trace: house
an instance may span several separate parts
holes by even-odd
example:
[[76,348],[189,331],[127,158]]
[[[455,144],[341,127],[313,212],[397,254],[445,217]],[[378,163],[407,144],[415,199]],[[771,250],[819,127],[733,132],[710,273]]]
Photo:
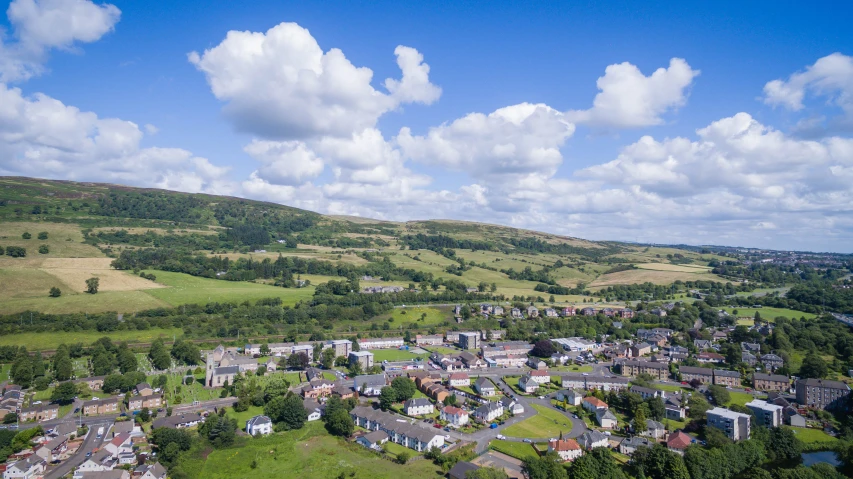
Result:
[[373,450],[381,450],[381,445],[388,441],[389,437],[388,434],[381,430],[376,430],[361,436],[356,439],[356,443]]
[[542,385],[534,381],[533,381],[529,374],[525,374],[518,379],[517,385],[519,390],[527,394],[531,394],[535,393]]
[[95,376],[91,377],[73,380],[74,384],[85,384],[93,391],[101,390],[104,382],[105,376]]
[[90,472],[105,471],[111,470],[118,465],[118,460],[111,455],[106,449],[100,449],[87,458],[77,469],[74,474],[75,477],[82,477],[82,474]]
[[522,318],[522,314],[520,309],[516,308],[512,308],[511,311],[511,317],[517,319],[518,319]]
[[577,312],[576,308],[569,306],[570,307],[566,307],[562,308],[561,312],[562,316],[566,317],[575,316]]
[[129,433],[121,433],[113,438],[110,442],[107,443],[102,447],[115,457],[125,453],[132,452],[132,447],[131,438]]
[[164,405],[162,394],[154,394],[146,396],[137,396],[131,397],[128,401],[128,410],[133,411],[140,410],[145,408],[152,409],[157,409]]
[[392,349],[401,348],[404,344],[404,339],[401,337],[394,337],[390,338],[371,338],[359,339],[360,350],[381,349]]
[[137,393],[137,395],[142,396],[149,396],[154,394],[154,390],[149,383],[144,382],[136,385],[135,389]]
[[267,435],[272,433],[272,423],[269,417],[262,415],[258,415],[247,420],[246,425],[246,431],[250,436]]
[[382,374],[357,376],[353,379],[354,383],[353,389],[358,392],[360,396],[378,396],[380,393],[382,388],[387,385],[386,374]]
[[428,450],[433,447],[442,447],[444,443],[444,436],[436,433],[434,429],[421,427],[418,423],[413,424],[399,421],[399,417],[385,412],[362,406],[357,406],[350,413],[355,425],[372,431],[381,430],[388,434],[390,441],[415,450],[421,452]]
[[539,311],[536,307],[532,306],[528,306],[526,310],[527,316],[529,318],[535,318],[539,316]]
[[758,424],[769,428],[782,426],[783,422],[783,407],[772,403],[757,399],[755,399],[744,405],[752,411]]
[[308,384],[302,387],[302,396],[305,398],[311,398],[316,399],[322,397],[327,397],[331,395],[335,386],[334,382],[323,378],[311,379]]
[[746,351],[742,351],[741,356],[741,361],[746,364],[752,367],[756,365],[758,361],[757,357],[751,353]]
[[[115,437],[122,433],[126,433],[130,435],[141,433],[142,431],[141,427],[132,420],[127,420],[125,421],[118,421],[114,423],[112,430],[113,437]],[[76,425],[72,423],[71,426],[75,428],[76,432]]]
[[493,309],[492,314],[496,316],[503,316],[505,313],[505,311],[503,307],[499,306],[495,306]]
[[67,451],[68,447],[68,440],[65,436],[60,436],[47,442],[37,449],[36,448],[34,453],[46,461],[49,462],[59,459],[60,455]]
[[596,314],[596,310],[594,308],[590,307],[586,307],[582,309],[581,310],[581,314],[585,316],[593,316]]
[[[506,334],[506,330],[502,329],[492,329],[486,330],[481,331],[481,341],[492,341],[497,340],[503,338]],[[494,310],[498,311],[499,308],[503,312],[503,308],[498,307]]]
[[570,356],[563,353],[558,352],[551,355],[550,359],[555,366],[562,365],[569,363],[571,360]]
[[628,360],[621,362],[622,376],[628,376],[635,377],[641,374],[648,374],[652,376],[657,380],[666,380],[669,376],[669,369],[667,364],[647,361],[631,360]]
[[452,425],[459,427],[469,423],[469,414],[464,410],[460,408],[452,406],[447,406],[440,410],[440,419],[447,422]]
[[425,394],[437,402],[443,402],[445,398],[451,395],[450,391],[440,384],[436,383],[432,383],[427,385],[423,388],[424,395]]
[[203,422],[203,418],[197,413],[187,413],[183,414],[179,414],[155,419],[152,425],[154,429],[162,427],[173,429],[182,429],[196,426],[202,422]]
[[686,416],[686,409],[683,404],[684,402],[681,395],[676,394],[674,395],[669,395],[666,399],[664,405],[666,418],[678,421],[684,420]]
[[638,394],[645,400],[652,398],[659,398],[665,399],[667,394],[663,391],[651,388],[648,388],[634,385],[630,387],[630,392]]
[[85,401],[82,406],[83,414],[88,416],[117,413],[119,412],[118,399],[116,398],[112,398],[100,399],[96,398],[89,401]]
[[720,364],[725,362],[725,357],[718,353],[706,352],[701,353],[697,354],[696,358],[698,362],[703,363],[707,363]]
[[629,380],[627,378],[619,377],[599,376],[589,375],[587,376],[583,376],[585,379],[585,389],[590,390],[600,390],[605,392],[612,391],[621,391],[628,388],[629,384]]
[[664,438],[666,434],[666,430],[665,426],[661,423],[647,418],[646,425],[646,430],[638,432],[642,436],[651,437],[655,439],[660,439]]
[[680,366],[679,371],[683,382],[689,382],[696,380],[703,384],[713,384],[713,371],[712,369],[696,367]]
[[605,402],[597,398],[592,396],[587,396],[582,401],[582,407],[587,410],[592,412],[596,412],[600,410],[606,410],[610,407]]
[[133,478],[144,479],[166,479],[167,475],[166,469],[158,462],[158,463],[141,465],[134,470]]
[[707,425],[719,429],[725,433],[728,438],[734,441],[749,439],[750,435],[750,423],[751,415],[739,413],[720,407],[716,407],[706,412],[707,421]]
[[481,396],[490,397],[496,395],[496,389],[493,383],[489,379],[484,377],[481,377],[474,381],[473,389]]
[[556,310],[552,308],[546,308],[544,311],[545,316],[553,318],[554,317],[558,317],[558,314]]
[[499,401],[491,402],[491,401],[473,410],[473,415],[475,419],[482,423],[491,422],[504,414],[504,406]]
[[532,356],[527,360],[527,365],[533,369],[539,370],[541,369],[545,369],[547,368],[547,364],[545,362],[538,358]]
[[715,369],[713,373],[714,375],[714,384],[729,387],[739,387],[741,384],[741,374],[737,371],[732,371],[717,369]]
[[775,354],[765,354],[759,357],[760,361],[767,371],[772,372],[784,366],[784,360],[779,356]]
[[595,430],[589,430],[577,439],[579,444],[584,448],[588,450],[591,450],[598,447],[608,447],[609,443],[608,437],[604,434]]
[[511,414],[515,415],[524,413],[524,408],[522,404],[514,398],[509,396],[506,396],[500,401],[505,410],[510,412]]
[[459,354],[459,358],[463,363],[466,368],[471,369],[480,369],[486,367],[486,362],[479,358],[475,355],[469,352],[465,351]]
[[620,442],[618,449],[621,454],[628,455],[632,455],[640,447],[644,447],[651,448],[654,444],[648,439],[643,437],[637,436],[627,438]]
[[470,462],[464,461],[458,461],[451,469],[448,474],[448,479],[467,479],[469,476],[469,472],[477,471],[481,467]]
[[582,400],[585,395],[583,391],[572,389],[568,389],[559,391],[556,395],[556,399],[559,401],[564,401],[570,405],[574,406],[578,406],[581,404]]
[[596,419],[601,428],[608,429],[612,429],[617,427],[618,419],[613,412],[608,409],[595,411]]
[[19,421],[22,422],[31,422],[29,421],[42,422],[57,419],[59,411],[59,406],[55,404],[49,404],[45,405],[44,404],[36,406],[19,409]]
[[618,316],[624,319],[629,319],[634,317],[635,313],[632,309],[628,308],[622,308],[617,311]]
[[818,379],[798,379],[795,386],[797,402],[802,406],[830,410],[847,410],[851,388],[844,382]]
[[630,357],[640,357],[649,354],[651,351],[652,345],[648,343],[645,342],[630,346]]
[[449,386],[454,387],[470,386],[471,382],[470,383],[470,378],[467,373],[454,373],[449,375],[448,382]]
[[417,416],[431,414],[434,412],[434,406],[427,398],[417,398],[415,399],[410,399],[405,402],[403,406],[403,410],[406,415],[413,416]]
[[659,308],[655,308],[650,311],[650,314],[655,315],[661,317],[666,317],[667,313],[666,310]]
[[710,340],[699,339],[695,339],[694,338],[693,343],[696,348],[701,351],[703,350],[712,348],[712,344]]
[[319,402],[315,399],[311,398],[304,398],[303,401],[303,406],[306,411],[308,421],[314,421],[319,420],[322,416],[323,412],[323,408]]
[[348,399],[356,396],[355,392],[351,388],[340,383],[336,383],[332,390],[331,394],[337,396],[343,399]]
[[415,344],[419,346],[439,345],[443,344],[444,340],[443,336],[439,334],[434,335],[416,335],[415,340]]
[[678,431],[669,435],[666,445],[669,450],[683,456],[688,446],[689,446],[693,443],[693,439],[688,435],[682,431]]
[[764,391],[774,391],[783,392],[789,390],[791,381],[789,377],[782,375],[765,374],[757,372],[753,374],[752,383],[754,389]]
[[3,479],[28,479],[37,477],[41,477],[44,473],[46,468],[46,461],[37,455],[31,455],[25,459],[9,464],[3,474]]
[[369,351],[351,351],[348,356],[348,361],[350,365],[354,365],[355,363],[359,363],[363,372],[370,368],[374,366],[374,354]]
[[526,355],[533,349],[533,345],[524,341],[507,341],[503,342],[495,342],[488,345],[481,345],[481,353],[483,358],[490,358],[495,356],[510,355],[517,355],[524,356],[526,361]]
[[583,450],[576,440],[572,439],[551,439],[548,444],[548,452],[554,452],[564,461],[572,461],[583,455]]
[[741,347],[742,351],[746,351],[752,353],[760,353],[761,348],[759,343],[755,343],[745,342],[741,342]]

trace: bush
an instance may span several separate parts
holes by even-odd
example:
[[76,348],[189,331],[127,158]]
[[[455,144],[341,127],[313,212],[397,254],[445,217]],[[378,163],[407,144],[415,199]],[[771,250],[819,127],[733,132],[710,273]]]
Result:
[[26,249],[21,247],[14,246],[10,246],[6,248],[6,255],[12,257],[26,257]]
[[49,293],[50,297],[60,297],[61,295],[61,291],[60,289],[56,287],[52,287]]
[[39,232],[37,236],[38,239],[41,240],[47,240],[48,238],[48,232]]
[[40,245],[38,249],[38,252],[41,254],[48,254],[49,252],[49,247],[46,245]]
[[32,235],[28,232],[24,232],[22,235],[22,238],[26,240],[31,239]]
[[412,455],[407,451],[403,451],[396,455],[396,462],[400,464],[406,464]]

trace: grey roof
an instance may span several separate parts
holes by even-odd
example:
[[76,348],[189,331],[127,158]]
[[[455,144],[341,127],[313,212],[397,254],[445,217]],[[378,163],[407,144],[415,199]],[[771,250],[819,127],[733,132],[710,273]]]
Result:
[[616,421],[618,421],[618,419],[613,412],[608,409],[604,409],[606,410],[597,410],[596,415],[599,420],[604,419],[610,419]]
[[387,433],[381,430],[376,430],[364,435],[363,438],[372,444],[375,444],[386,440],[390,438]]
[[826,380],[810,378],[805,379],[801,379],[797,381],[797,385],[803,384],[807,387],[822,387],[835,389],[850,390],[850,387],[846,384],[842,382],[838,381]]
[[761,361],[778,361],[782,362],[783,360],[784,359],[779,356],[775,354],[770,353],[766,354],[765,354],[760,357]]
[[359,390],[362,384],[364,384],[369,387],[380,387],[386,385],[386,376],[383,374],[378,374],[376,375],[368,375],[356,376],[354,379],[354,389]]
[[740,378],[741,374],[737,371],[733,371],[718,369],[714,369],[714,375],[717,376],[729,377],[736,378]]
[[496,402],[489,402],[475,409],[474,413],[477,414],[485,415],[494,410],[499,409],[503,407],[503,405]]
[[790,378],[786,376],[782,375],[778,375],[759,373],[757,372],[753,374],[753,380],[760,380],[780,382],[785,382],[790,383]]
[[128,433],[132,432],[134,425],[134,421],[119,421],[115,422],[113,431],[115,435],[123,433]]
[[407,400],[404,404],[404,408],[415,407],[420,407],[429,405],[433,404],[426,398],[416,398]]
[[632,436],[634,437],[627,438],[620,443],[620,445],[623,445],[636,448],[642,446],[651,447],[651,442],[646,438],[638,436]]
[[711,375],[713,374],[713,370],[709,368],[694,367],[686,366],[681,366],[678,370],[682,373],[692,374]]
[[199,422],[203,419],[198,413],[189,413],[187,414],[175,415],[156,419],[153,424],[154,428],[164,427],[175,428],[179,425],[184,424],[188,424],[194,422]]
[[458,461],[451,469],[449,473],[449,478],[454,479],[465,479],[468,472],[473,471],[480,469],[480,466],[474,464],[469,462],[463,461]]
[[368,419],[381,425],[383,429],[389,430],[407,437],[414,438],[425,443],[429,442],[438,435],[431,430],[426,429],[416,424],[410,424],[406,422],[398,422],[399,417],[383,411],[375,410],[369,407],[359,406],[350,411],[350,415]]
[[239,366],[225,366],[221,367],[214,368],[213,375],[235,375],[239,373]]
[[660,430],[665,429],[665,425],[657,421],[655,421],[651,419],[647,419],[646,422],[646,426],[648,430]]
[[475,380],[474,384],[477,388],[482,389],[493,389],[495,388],[491,381],[485,377],[481,377],[476,380]]
[[661,391],[651,388],[650,388],[639,386],[633,385],[635,386],[631,386],[630,391],[633,392],[649,394],[653,395],[662,393],[661,392]]
[[247,421],[247,428],[258,426],[266,424],[271,424],[271,419],[268,417],[263,415],[259,415],[251,418]]
[[602,440],[606,440],[607,436],[600,432],[596,430],[589,430],[583,434],[579,439],[580,442],[589,444],[601,441]]

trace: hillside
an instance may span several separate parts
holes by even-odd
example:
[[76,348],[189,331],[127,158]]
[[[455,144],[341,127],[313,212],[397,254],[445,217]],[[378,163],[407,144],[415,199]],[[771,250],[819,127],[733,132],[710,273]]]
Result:
[[[726,280],[710,273],[709,262],[721,258],[707,252],[592,241],[494,225],[448,220],[412,221],[401,223],[325,215],[277,204],[236,198],[93,183],[81,183],[0,176],[0,245],[8,253],[0,257],[0,309],[6,313],[31,310],[50,313],[115,311],[128,312],[193,303],[252,300],[275,297],[290,305],[313,296],[316,287],[332,280],[374,271],[375,281],[363,281],[361,286],[405,286],[431,280],[435,291],[459,286],[476,287],[513,299],[550,301],[555,305],[582,302],[582,293],[605,296],[602,288],[647,282],[662,285],[680,281]],[[298,278],[284,278],[257,271],[255,264],[275,262],[280,256],[296,261],[313,261]],[[212,266],[222,267],[221,259],[231,266],[243,260],[250,266],[239,271],[213,271]],[[99,278],[98,294],[86,294],[86,278]],[[9,256],[9,247],[26,249],[25,257]],[[115,258],[126,258],[124,269],[113,268]],[[61,289],[61,297],[48,297],[52,286]],[[139,271],[149,271],[156,279],[139,277]],[[204,257],[210,260],[196,260],[190,268],[189,257]],[[297,288],[306,279],[310,284]]]

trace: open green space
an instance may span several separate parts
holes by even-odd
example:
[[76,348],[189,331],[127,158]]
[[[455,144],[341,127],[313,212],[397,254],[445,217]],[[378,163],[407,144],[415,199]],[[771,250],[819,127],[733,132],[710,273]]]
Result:
[[836,442],[839,440],[819,429],[797,427],[787,426],[783,426],[786,428],[792,430],[800,441],[807,444],[814,443]]
[[448,347],[440,346],[427,346],[423,348],[431,352],[442,354],[456,354],[460,352],[460,350]]
[[233,407],[231,408],[227,408],[226,413],[227,416],[236,420],[237,421],[237,425],[240,429],[245,431],[246,421],[250,419],[255,416],[264,414],[263,407],[259,406],[250,406],[246,411],[240,412],[236,412]]
[[489,444],[490,449],[500,452],[521,460],[532,457],[538,457],[538,455],[532,444],[522,442],[518,442],[503,440],[492,440]]
[[162,337],[170,339],[177,335],[182,335],[183,331],[177,328],[155,329],[105,332],[91,331],[86,331],[23,333],[7,335],[0,335],[0,346],[5,345],[25,346],[31,350],[51,350],[63,343],[68,344],[80,343],[90,344],[102,337],[109,337],[115,342],[126,341],[130,343],[135,342],[148,343],[157,338]]
[[415,354],[405,350],[391,349],[382,349],[380,350],[370,350],[374,355],[374,362],[389,361],[402,361],[429,357],[429,353]]
[[184,467],[191,478],[217,479],[232,479],[268,477],[298,477],[302,479],[324,479],[338,477],[343,473],[347,478],[351,472],[356,477],[396,479],[400,477],[423,478],[440,476],[440,469],[430,461],[420,460],[404,466],[394,463],[363,447],[329,435],[321,422],[309,423],[301,430],[275,434],[262,438],[241,438],[230,448],[215,450],[204,456],[207,451],[202,451]]
[[[20,297],[2,300],[0,305],[5,313],[11,313],[27,311],[36,311],[49,314],[58,314],[78,312],[97,313],[112,311],[132,313],[138,311],[171,306],[168,302],[151,296],[149,292],[155,290],[135,291],[102,291],[94,295],[88,294],[76,294],[65,288],[59,287],[63,292],[60,298],[50,298],[47,293],[51,285],[39,289],[41,295],[30,297]],[[167,288],[162,288],[155,291],[162,291]]]
[[736,316],[741,317],[754,317],[755,313],[758,312],[763,320],[772,322],[777,317],[784,317],[790,319],[797,319],[804,317],[807,319],[812,319],[816,317],[815,314],[783,308],[766,307],[758,308],[736,307],[727,307],[725,308],[721,308],[732,314],[736,309],[737,313]]
[[557,437],[561,433],[569,433],[573,427],[570,419],[559,411],[543,406],[536,404],[531,405],[538,413],[538,414],[521,422],[508,427],[504,431],[504,435],[513,437],[530,438],[544,438]]
[[743,406],[747,403],[755,399],[752,395],[748,393],[744,393],[740,392],[730,391],[731,400],[729,404],[737,404]]
[[241,302],[247,300],[252,301],[264,298],[281,298],[284,304],[292,305],[300,300],[307,299],[313,296],[314,290],[313,286],[302,288],[282,288],[264,284],[221,280],[196,277],[181,273],[176,273],[156,270],[146,271],[156,276],[156,282],[169,287],[147,290],[147,293],[172,305],[191,304],[205,304],[211,302]]
[[549,367],[549,371],[575,372],[579,372],[581,373],[586,372],[588,373],[593,371],[593,365],[564,365],[562,366],[558,366],[550,368]]
[[423,306],[414,306],[416,307],[396,308],[388,313],[376,317],[376,320],[386,322],[392,318],[391,324],[394,326],[413,324],[419,327],[429,327],[439,325],[453,319],[452,309],[448,308],[442,308]]

